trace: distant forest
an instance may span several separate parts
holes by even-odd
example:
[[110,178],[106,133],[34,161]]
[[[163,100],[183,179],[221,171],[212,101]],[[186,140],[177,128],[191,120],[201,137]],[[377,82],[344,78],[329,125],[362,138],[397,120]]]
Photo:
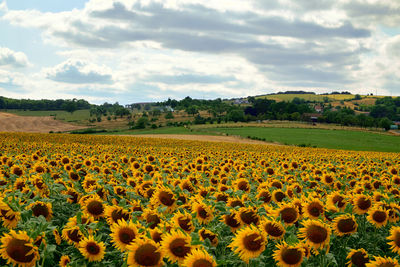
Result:
[[63,100],[65,99],[51,100],[42,99],[44,100],[19,99],[13,99],[0,96],[0,109],[10,109],[31,110],[35,111],[46,110],[66,110],[68,111],[73,109],[76,110],[86,109],[90,109],[92,105],[84,99]]

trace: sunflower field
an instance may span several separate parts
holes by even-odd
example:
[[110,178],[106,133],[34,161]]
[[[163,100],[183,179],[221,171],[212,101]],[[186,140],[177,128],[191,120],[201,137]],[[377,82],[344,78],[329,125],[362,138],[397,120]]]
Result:
[[400,155],[393,153],[359,152],[280,146],[255,145],[125,137],[51,134],[30,134],[0,133],[0,266],[179,266],[202,267],[227,266],[399,266],[400,252]]

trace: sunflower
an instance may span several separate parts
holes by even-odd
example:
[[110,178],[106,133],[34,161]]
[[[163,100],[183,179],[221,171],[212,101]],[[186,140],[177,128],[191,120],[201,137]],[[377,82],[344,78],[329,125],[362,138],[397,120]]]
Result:
[[396,267],[400,266],[400,265],[396,259],[388,257],[380,257],[376,256],[373,261],[371,261],[368,263],[366,263],[366,267]]
[[256,197],[258,200],[262,201],[266,204],[269,204],[271,202],[272,198],[272,196],[270,192],[266,189],[261,189],[263,190],[260,190]]
[[213,246],[217,246],[218,242],[218,238],[216,234],[207,229],[203,228],[199,231],[200,240],[205,241],[207,238]]
[[134,241],[139,235],[138,230],[135,224],[131,222],[127,222],[123,220],[119,220],[118,223],[116,223],[112,224],[110,228],[112,232],[110,235],[112,239],[111,241],[113,242],[115,247],[120,250],[122,251],[126,251],[126,247]]
[[34,216],[37,217],[41,216],[41,215],[48,221],[50,221],[52,216],[52,204],[48,202],[37,201],[27,206],[27,210],[28,209],[32,210]]
[[57,245],[60,245],[61,243],[61,237],[58,230],[57,229],[56,227],[53,231],[53,234]]
[[389,216],[388,211],[385,210],[379,207],[373,207],[368,213],[367,220],[376,227],[379,228],[387,224]]
[[169,233],[167,233],[163,236],[163,240],[161,242],[161,247],[164,255],[172,262],[177,262],[181,264],[185,258],[192,250],[191,241],[191,237],[183,232],[174,230]]
[[279,215],[281,219],[285,224],[290,225],[294,224],[298,219],[299,217],[299,213],[296,207],[292,204],[283,204],[285,205],[280,205],[278,209],[275,212],[275,217],[279,217]]
[[120,220],[122,220],[129,221],[131,218],[129,211],[126,210],[121,207],[117,206],[107,206],[104,213],[108,224],[111,225],[118,222]]
[[367,213],[370,208],[372,205],[372,201],[370,197],[365,195],[359,194],[353,198],[354,212],[357,214],[361,215]]
[[327,196],[326,201],[327,206],[327,210],[334,212],[341,211],[343,211],[346,205],[345,197],[341,194],[338,192],[332,192]]
[[159,243],[162,241],[163,236],[164,232],[158,227],[157,227],[153,229],[151,229],[149,230],[151,238],[154,242]]
[[159,206],[164,207],[166,208],[166,212],[170,212],[174,210],[177,204],[176,205],[176,200],[174,195],[172,191],[168,188],[164,186],[159,186],[156,190],[151,199],[151,205],[152,203],[155,207]]
[[400,206],[398,204],[394,203],[390,203],[388,207],[386,208],[385,206],[385,209],[387,209],[389,216],[389,222],[398,222],[400,218],[399,213],[400,215]]
[[74,244],[76,247],[82,239],[83,237],[83,235],[80,230],[79,226],[73,226],[71,227],[67,227],[62,230],[62,235],[63,239],[67,241],[70,244]]
[[9,229],[12,229],[16,227],[20,219],[20,212],[16,212],[11,209],[7,204],[2,201],[0,201],[0,216],[3,222],[3,226]]
[[99,242],[95,240],[93,236],[90,236],[87,238],[82,239],[79,243],[79,250],[84,257],[90,261],[88,262],[96,261],[100,261],[103,259],[105,252],[105,246],[103,242]]
[[278,240],[283,238],[285,233],[285,229],[281,223],[277,221],[266,219],[264,219],[261,223],[261,227],[269,237],[273,239]]
[[358,225],[354,216],[355,215],[346,214],[344,214],[337,217],[333,220],[333,223],[334,233],[339,236],[349,235],[356,232],[357,230]]
[[391,250],[395,253],[396,253],[400,254],[400,226],[392,226],[392,228],[390,230],[390,236],[386,238],[392,242],[388,242],[388,243],[391,247]]
[[79,194],[76,190],[70,187],[67,187],[67,190],[61,191],[61,193],[67,196],[68,196],[67,201],[70,203],[78,203],[80,195]]
[[198,202],[195,201],[192,206],[192,211],[196,213],[196,217],[200,224],[208,224],[213,218],[213,212],[211,208],[205,204],[201,202],[202,203]]
[[277,189],[272,192],[272,198],[274,202],[278,204],[279,203],[281,203],[286,196],[286,195],[281,189]]
[[302,222],[303,227],[299,229],[299,233],[298,234],[299,238],[303,238],[305,242],[315,249],[323,248],[325,245],[329,245],[331,231],[330,226],[317,220],[312,220],[310,219]]
[[253,224],[258,225],[260,221],[260,217],[257,213],[254,207],[243,207],[241,208],[240,208],[237,214],[237,219],[240,220],[243,224],[248,225]]
[[304,212],[306,216],[312,219],[317,219],[324,214],[324,204],[319,199],[315,198],[311,198],[306,204],[304,207]]
[[192,221],[192,216],[188,213],[185,210],[182,214],[179,210],[174,216],[172,219],[175,224],[181,228],[186,232],[190,234],[190,233],[194,231],[194,227]]
[[149,208],[144,211],[142,216],[145,220],[148,225],[148,226],[150,229],[154,229],[161,221],[161,219],[158,214],[157,212],[152,209]]
[[265,250],[265,246],[267,242],[267,239],[264,233],[262,232],[253,225],[251,225],[243,228],[238,231],[232,241],[228,246],[234,250],[234,253],[238,254],[241,259],[247,263],[248,263],[251,258],[256,258]]
[[67,267],[68,265],[71,261],[70,257],[68,255],[65,255],[61,256],[59,263],[60,266],[63,267]]
[[5,233],[0,240],[1,244],[0,251],[1,257],[5,260],[7,260],[7,264],[11,264],[23,267],[29,267],[34,266],[39,258],[38,248],[33,245],[33,240],[29,237],[25,231],[21,231],[15,232],[14,230],[10,230],[9,234]]
[[207,267],[215,267],[217,266],[216,262],[212,256],[208,254],[205,250],[201,249],[195,249],[189,254],[188,254],[183,263],[183,266],[188,267],[198,267],[202,266]]
[[11,170],[11,174],[17,175],[18,176],[22,176],[24,174],[24,170],[19,166],[17,165],[13,165],[15,166],[12,166]]
[[241,221],[237,219],[238,216],[236,211],[234,210],[230,211],[233,213],[229,214],[226,214],[221,217],[220,221],[224,222],[227,226],[229,226],[232,232],[234,232],[239,228],[242,226]]
[[363,248],[355,250],[353,248],[348,254],[346,258],[347,259],[348,259],[347,265],[350,267],[351,266],[361,267],[365,267],[366,265],[369,261],[368,254]]
[[146,238],[138,239],[127,247],[128,251],[127,260],[128,266],[131,267],[153,266],[158,267],[163,265],[163,256],[162,252],[157,243],[150,239]]
[[240,190],[244,192],[250,192],[250,185],[248,179],[244,178],[241,178],[234,181],[234,186],[236,190]]
[[277,245],[273,255],[274,260],[276,261],[278,266],[283,267],[296,267],[300,266],[303,260],[304,256],[304,252],[303,248],[297,245],[298,246],[291,246],[285,243],[285,242],[281,242],[283,243]]
[[83,206],[85,213],[95,218],[96,219],[100,218],[104,216],[105,206],[103,203],[103,200],[97,195],[92,195],[84,201]]

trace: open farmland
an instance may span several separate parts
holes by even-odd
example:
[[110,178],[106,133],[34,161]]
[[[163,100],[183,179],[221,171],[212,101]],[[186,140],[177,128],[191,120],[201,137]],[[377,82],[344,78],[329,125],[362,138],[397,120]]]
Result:
[[1,229],[0,265],[39,266],[71,265],[76,266],[292,266],[343,266],[347,263],[362,264],[381,259],[397,266],[400,230],[399,226],[400,166],[399,153],[360,152],[294,147],[139,138],[120,136],[98,136],[0,133],[0,184],[1,192],[0,211],[2,224]]
[[364,131],[331,129],[318,129],[296,128],[253,127],[222,127],[210,128],[205,128],[207,132],[212,133],[226,134],[254,138],[271,142],[277,142],[283,144],[321,147],[326,148],[365,151],[375,151],[396,152],[400,152],[400,138],[397,136]]

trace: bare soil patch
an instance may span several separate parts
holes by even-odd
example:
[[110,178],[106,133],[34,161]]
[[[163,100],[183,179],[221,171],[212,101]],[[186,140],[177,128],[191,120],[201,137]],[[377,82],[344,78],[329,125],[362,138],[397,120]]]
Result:
[[261,141],[242,138],[234,136],[224,136],[202,135],[191,135],[169,134],[144,134],[142,135],[129,135],[129,136],[149,138],[173,139],[186,140],[202,141],[217,142],[239,143],[252,144],[259,144],[278,145],[275,143],[273,143]]
[[0,112],[0,132],[20,132],[43,133],[47,133],[51,131],[56,132],[61,131],[61,132],[87,128],[83,126],[78,126],[65,123],[56,120],[52,117],[43,116],[20,116],[13,114]]

